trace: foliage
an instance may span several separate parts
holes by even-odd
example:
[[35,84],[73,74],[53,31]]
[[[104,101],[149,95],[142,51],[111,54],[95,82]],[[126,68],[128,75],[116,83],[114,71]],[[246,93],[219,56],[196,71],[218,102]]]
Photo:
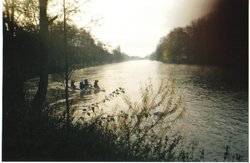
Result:
[[163,38],[158,46],[156,51],[159,56],[158,55],[158,59],[163,61],[166,62],[175,62],[173,63],[183,62],[186,48],[188,39],[188,34],[181,28],[176,28],[168,34],[168,36]]
[[244,73],[243,75],[247,76],[247,61],[248,51],[247,44],[248,40],[247,36],[248,30],[247,18],[248,12],[247,5],[247,1],[241,0],[243,1],[231,0],[227,1],[223,0],[216,4],[214,9],[211,13],[192,22],[188,26],[174,29],[166,36],[161,39],[155,51],[151,56],[152,59],[156,59],[160,61],[171,63],[181,63],[202,64],[217,65],[231,68]]
[[[3,53],[5,62],[7,66],[13,65],[13,67],[21,64],[20,68],[25,72],[19,72],[27,79],[38,76],[40,69],[42,59],[46,52],[48,56],[49,66],[49,73],[64,71],[64,57],[63,26],[63,22],[59,16],[63,14],[55,15],[48,15],[49,31],[49,37],[47,38],[46,45],[48,48],[47,52],[42,49],[41,45],[41,41],[39,38],[39,11],[38,9],[39,3],[27,0],[21,2],[17,1],[11,1],[12,5],[8,0],[4,1],[3,26],[3,31],[4,49]],[[72,21],[70,21],[67,30],[68,45],[69,67],[83,67],[107,63],[125,61],[128,57],[121,58],[117,57],[119,55],[109,52],[104,43],[97,42],[91,34],[85,29],[76,27]],[[51,8],[51,5],[47,6]],[[9,6],[12,6],[11,10]],[[26,11],[27,9],[31,10]]]

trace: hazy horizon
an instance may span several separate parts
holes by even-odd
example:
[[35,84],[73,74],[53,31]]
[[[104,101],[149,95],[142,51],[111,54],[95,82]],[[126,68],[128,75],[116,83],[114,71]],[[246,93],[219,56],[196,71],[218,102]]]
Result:
[[85,18],[96,17],[100,18],[100,26],[92,28],[91,32],[97,40],[107,43],[110,49],[119,46],[121,47],[121,51],[131,56],[137,56],[144,57],[152,53],[155,49],[161,37],[162,37],[169,33],[174,27],[183,27],[189,24],[191,21],[201,17],[209,13],[215,1],[216,0],[167,0],[169,1],[161,0],[151,0],[147,1],[139,0],[136,1],[132,0],[120,1],[122,0],[111,0],[107,1],[97,0],[92,0],[84,9],[85,15],[76,15],[74,19],[76,24],[81,27],[87,24]]

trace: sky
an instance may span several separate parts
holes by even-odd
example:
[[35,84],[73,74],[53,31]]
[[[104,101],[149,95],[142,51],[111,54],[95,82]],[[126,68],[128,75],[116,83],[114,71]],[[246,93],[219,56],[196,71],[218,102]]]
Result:
[[99,26],[91,27],[91,32],[97,40],[104,42],[112,48],[121,47],[121,51],[131,56],[138,56],[143,57],[154,52],[159,41],[162,37],[167,35],[174,27],[183,27],[189,24],[193,20],[205,15],[209,12],[216,0],[91,0],[84,8],[84,14],[82,14],[75,19],[77,25],[81,27],[86,26],[87,17],[92,17],[99,20]]

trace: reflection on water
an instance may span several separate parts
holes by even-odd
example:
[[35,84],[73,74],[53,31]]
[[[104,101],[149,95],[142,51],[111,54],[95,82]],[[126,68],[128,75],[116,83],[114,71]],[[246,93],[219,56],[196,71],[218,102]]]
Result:
[[[205,160],[209,161],[222,160],[225,152],[225,147],[229,144],[231,154],[239,153],[244,156],[244,160],[248,160],[248,92],[240,87],[240,85],[232,82],[226,82],[233,74],[217,67],[190,65],[175,65],[163,64],[157,61],[144,61],[131,61],[122,63],[114,64],[92,67],[75,71],[72,77],[78,86],[79,82],[87,78],[92,82],[97,79],[101,88],[105,89],[105,92],[101,92],[84,96],[84,102],[85,104],[100,100],[119,87],[125,88],[127,94],[135,101],[140,100],[140,88],[144,86],[146,82],[151,82],[156,89],[162,80],[165,81],[170,77],[174,78],[176,81],[177,92],[184,94],[186,109],[186,115],[176,123],[174,130],[184,137],[184,143],[188,144],[195,140],[199,142],[198,149],[205,148]],[[117,98],[114,103],[107,108],[112,112],[112,108],[119,103],[121,99]]]

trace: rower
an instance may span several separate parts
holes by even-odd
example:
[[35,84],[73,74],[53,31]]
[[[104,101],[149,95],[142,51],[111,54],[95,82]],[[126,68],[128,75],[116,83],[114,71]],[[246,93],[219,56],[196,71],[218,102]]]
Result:
[[75,82],[74,80],[71,80],[71,87],[72,89],[76,89]]
[[100,88],[98,84],[98,80],[95,80],[94,84],[94,88],[98,88],[99,89]]
[[82,90],[84,87],[84,85],[82,81],[81,81],[79,85],[79,88]]
[[84,81],[84,85],[82,86],[86,89],[89,88],[90,84],[89,86],[89,82],[88,79],[85,79]]

